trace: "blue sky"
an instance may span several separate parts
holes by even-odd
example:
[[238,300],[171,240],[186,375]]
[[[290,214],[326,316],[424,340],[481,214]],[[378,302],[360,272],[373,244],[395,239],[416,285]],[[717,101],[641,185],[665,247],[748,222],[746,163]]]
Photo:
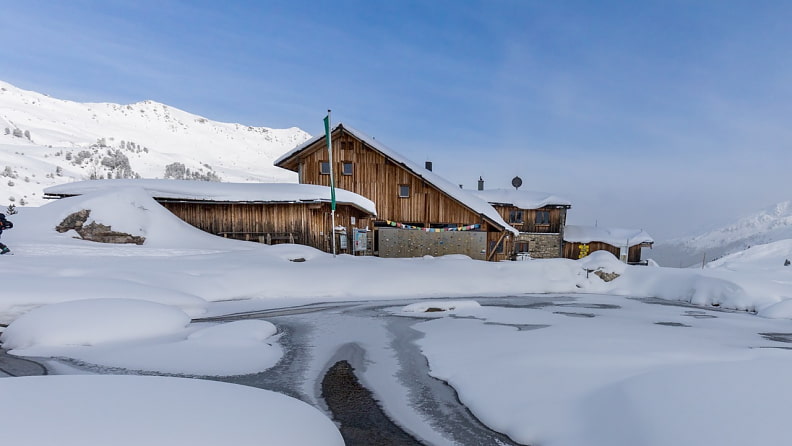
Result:
[[296,126],[317,135],[327,108],[333,109],[333,121],[344,121],[418,162],[433,160],[436,173],[472,189],[481,175],[490,187],[509,187],[512,176],[521,175],[525,188],[562,194],[574,201],[569,223],[645,228],[659,240],[697,232],[792,197],[790,190],[792,91],[792,5],[778,1],[412,1],[103,1],[71,0],[67,2],[30,0],[3,4],[0,27],[0,78],[17,86],[69,100],[127,103],[151,99],[216,120],[279,128]]

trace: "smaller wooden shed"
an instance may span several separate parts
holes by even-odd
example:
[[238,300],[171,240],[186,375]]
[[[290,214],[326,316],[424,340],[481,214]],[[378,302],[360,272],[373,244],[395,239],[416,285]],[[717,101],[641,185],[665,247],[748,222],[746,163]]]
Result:
[[641,248],[652,248],[654,241],[649,234],[642,230],[630,229],[606,228],[590,226],[566,225],[564,232],[564,258],[579,259],[585,257],[594,251],[605,250],[609,252],[626,263],[635,264],[646,264],[641,259]]
[[155,200],[178,217],[196,228],[223,237],[271,244],[292,243],[307,245],[326,252],[332,252],[332,234],[336,237],[337,253],[370,254],[366,235],[372,228],[372,220],[376,215],[376,209],[373,202],[357,194],[336,188],[336,206],[335,229],[331,222],[331,196],[329,187],[314,185],[286,183],[228,183],[182,180],[140,179],[119,179],[115,180],[94,180],[70,183],[50,187],[44,190],[46,198],[59,198],[73,196],[116,187],[135,187],[144,189]]

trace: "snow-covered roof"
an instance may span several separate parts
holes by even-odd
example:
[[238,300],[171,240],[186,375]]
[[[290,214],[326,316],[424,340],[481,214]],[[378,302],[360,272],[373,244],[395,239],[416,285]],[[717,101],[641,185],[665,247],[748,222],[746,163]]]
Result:
[[602,242],[619,247],[626,245],[633,246],[644,243],[652,244],[654,241],[650,235],[643,230],[637,229],[607,228],[592,226],[566,225],[564,231],[564,241],[569,242],[587,243],[594,242]]
[[547,206],[563,206],[567,207],[571,206],[571,202],[564,198],[558,196],[543,192],[524,190],[500,189],[488,189],[490,190],[473,191],[472,193],[478,197],[492,204],[496,204],[511,205],[521,209],[538,209]]
[[[509,225],[488,202],[474,195],[469,191],[465,190],[434,173],[415,163],[366,134],[340,122],[333,131],[340,127],[367,144],[388,158],[404,167],[417,176],[475,212],[485,217],[497,225],[515,234],[520,232]],[[326,137],[321,135],[311,139],[280,157],[273,164],[278,165],[308,147]]]
[[[330,188],[326,186],[289,183],[231,183],[184,180],[149,179],[113,179],[109,180],[93,180],[67,183],[43,189],[46,195],[80,195],[115,187],[137,187],[146,190],[151,196],[156,198],[234,202],[294,203],[317,202],[330,202]],[[338,203],[351,205],[376,216],[376,206],[372,201],[358,194],[342,189],[336,189],[336,199]]]

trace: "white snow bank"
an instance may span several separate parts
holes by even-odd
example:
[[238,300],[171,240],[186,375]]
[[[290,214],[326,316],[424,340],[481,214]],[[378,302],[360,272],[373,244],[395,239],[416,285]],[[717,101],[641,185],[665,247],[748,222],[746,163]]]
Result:
[[471,300],[459,300],[447,301],[434,300],[430,301],[424,301],[402,307],[401,312],[406,313],[428,313],[432,314],[441,313],[448,313],[460,310],[481,307],[478,302]]
[[164,373],[209,376],[225,376],[255,373],[271,368],[281,359],[283,352],[276,338],[277,328],[270,322],[259,320],[247,320],[207,326],[188,326],[190,319],[184,312],[173,307],[144,301],[121,299],[93,299],[42,306],[30,311],[12,322],[0,338],[4,347],[16,356],[66,357],[101,366]]
[[8,444],[56,444],[60,446],[93,446],[186,445],[195,446],[229,444],[237,446],[260,445],[343,446],[344,442],[335,425],[320,412],[307,404],[285,395],[261,389],[213,381],[149,376],[78,375],[11,378],[0,379],[0,391],[5,403],[0,405],[0,418],[3,422],[3,443]]
[[617,258],[611,253],[603,250],[598,250],[577,261],[582,268],[592,271],[600,270],[601,271],[611,273],[623,274],[628,266]]
[[87,363],[108,367],[195,376],[230,376],[257,373],[268,369],[276,365],[283,355],[282,347],[278,345],[275,326],[267,321],[255,320],[246,320],[211,326],[192,332],[184,331],[177,336],[157,338],[145,342],[105,345],[98,347],[31,349],[22,352],[12,351],[12,353],[33,356],[68,357]]
[[[66,265],[55,273],[54,277],[42,272],[20,271],[13,275],[14,279],[4,284],[3,292],[0,296],[0,306],[4,311],[0,313],[0,322],[7,323],[32,308],[42,305],[79,300],[112,298],[139,300],[169,305],[180,309],[192,317],[205,313],[207,302],[199,297],[177,290],[169,289],[154,285],[142,284],[125,277],[109,278],[101,274],[102,268],[87,268],[76,265]],[[142,269],[125,271],[132,266],[121,266],[125,269],[115,273],[131,276]],[[12,265],[9,269],[15,269],[18,265]],[[98,260],[105,265],[109,262]]]
[[586,416],[578,418],[581,428],[559,444],[576,445],[641,445],[645,446],[756,445],[782,444],[792,436],[792,426],[789,422],[788,403],[792,398],[792,389],[787,378],[792,371],[792,363],[787,359],[760,359],[749,361],[738,361],[663,368],[615,384],[599,390],[585,400],[583,404]]
[[251,343],[255,344],[263,342],[277,333],[277,329],[275,325],[269,322],[261,320],[242,320],[228,323],[211,326],[197,331],[189,335],[188,339],[195,342],[208,345],[223,346],[237,346],[241,344],[247,344]]
[[97,345],[110,342],[132,341],[168,335],[182,331],[190,323],[190,316],[175,307],[140,300],[122,299],[92,299],[67,302],[38,307],[14,320],[0,336],[4,349],[23,349],[35,346],[52,346]]

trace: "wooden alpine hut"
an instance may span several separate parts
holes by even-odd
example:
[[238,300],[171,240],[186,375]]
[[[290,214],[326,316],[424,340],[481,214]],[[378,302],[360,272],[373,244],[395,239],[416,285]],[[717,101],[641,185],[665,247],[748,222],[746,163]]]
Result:
[[429,255],[465,254],[475,259],[488,260],[503,260],[509,257],[514,236],[518,233],[485,201],[460,188],[432,172],[430,163],[423,167],[415,164],[379,141],[343,124],[338,124],[331,132],[333,163],[331,167],[324,134],[316,137],[278,158],[275,165],[298,173],[299,183],[329,186],[331,169],[333,169],[336,186],[367,198],[376,204],[377,216],[373,225],[374,253],[383,257],[411,257]]

